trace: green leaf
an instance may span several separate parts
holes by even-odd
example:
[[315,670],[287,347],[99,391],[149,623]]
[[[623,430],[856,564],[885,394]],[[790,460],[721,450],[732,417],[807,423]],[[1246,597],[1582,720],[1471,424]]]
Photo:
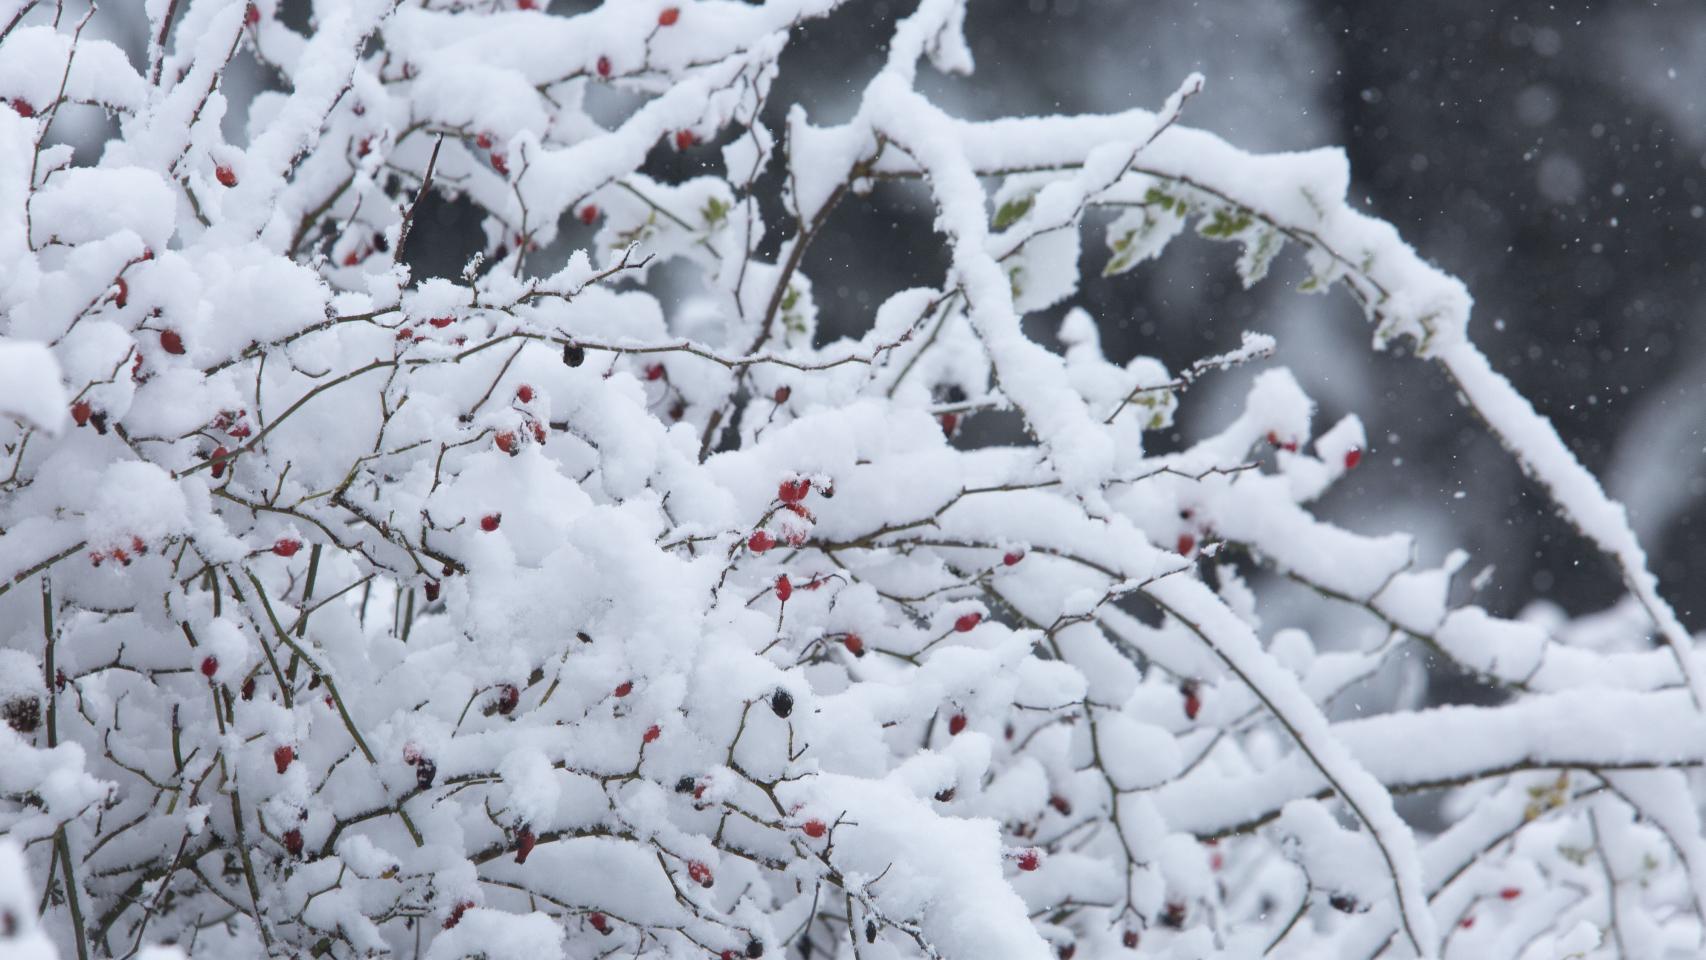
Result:
[[993,221],[993,228],[997,230],[1005,230],[1023,217],[1033,207],[1035,199],[1033,195],[1027,195],[1020,198],[1016,198],[1003,203],[997,211]]

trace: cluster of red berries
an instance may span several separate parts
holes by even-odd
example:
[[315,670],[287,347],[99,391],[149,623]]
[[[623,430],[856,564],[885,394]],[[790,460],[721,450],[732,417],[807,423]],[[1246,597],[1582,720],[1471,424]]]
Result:
[[89,555],[92,566],[99,567],[105,559],[111,559],[126,567],[131,563],[133,556],[139,556],[148,554],[147,543],[140,538],[132,535],[128,547],[114,547],[106,551],[92,551]]

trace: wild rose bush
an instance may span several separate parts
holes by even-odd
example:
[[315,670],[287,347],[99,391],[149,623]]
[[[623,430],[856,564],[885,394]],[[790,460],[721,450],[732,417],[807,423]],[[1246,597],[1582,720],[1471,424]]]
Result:
[[[969,72],[962,2],[925,0],[901,22],[851,121],[826,127],[797,105],[774,130],[759,115],[790,96],[776,61],[795,26],[831,11],[836,0],[627,0],[566,17],[528,0],[318,3],[310,33],[284,23],[273,0],[148,0],[145,62],[96,37],[109,14],[10,0],[0,19],[0,409],[0,956],[262,957],[1017,957],[1694,956],[1701,945],[1705,860],[1696,783],[1706,741],[1692,640],[1659,593],[1621,511],[1468,340],[1469,295],[1344,199],[1349,176],[1338,151],[1254,157],[1178,122],[1195,77],[1155,113],[959,121],[916,92],[918,68]],[[1300,250],[1304,290],[1345,289],[1373,321],[1376,346],[1401,345],[1439,367],[1624,580],[1627,601],[1595,617],[1501,619],[1464,600],[1464,553],[1427,566],[1408,535],[1340,529],[1310,511],[1369,448],[1354,416],[1318,430],[1307,393],[1283,368],[1264,369],[1223,430],[1169,449],[1154,441],[1198,378],[1269,355],[1271,339],[1224,330],[1225,353],[1172,372],[1152,358],[1110,363],[1088,312],[1066,311],[1059,355],[1025,336],[1020,318],[1072,300],[1088,228],[1107,243],[1106,275],[1134,270],[1186,229],[1238,244],[1237,273],[1255,284],[1284,247]],[[806,251],[843,207],[896,180],[922,184],[937,208],[936,233],[905,240],[950,264],[937,286],[885,293],[854,339],[821,334]],[[1329,723],[1334,696],[1421,645],[1501,692],[1497,707],[1441,706]],[[1377,647],[1324,652],[1301,630],[1263,631],[1248,582],[1287,576],[1390,631]],[[483,250],[457,278],[413,277],[404,257],[426,195],[470,201],[484,216]],[[73,153],[54,121],[98,107],[116,123],[100,149]],[[234,102],[220,77],[239,54],[253,55],[280,87]],[[995,410],[1017,413],[1024,437],[974,448],[965,425]],[[1421,831],[1395,812],[1395,794],[1440,796],[1444,828]],[[676,153],[701,173],[667,181],[640,171]]]

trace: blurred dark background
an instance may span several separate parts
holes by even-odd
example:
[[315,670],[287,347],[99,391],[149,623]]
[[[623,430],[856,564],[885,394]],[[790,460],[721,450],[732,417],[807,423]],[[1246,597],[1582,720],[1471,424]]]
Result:
[[[920,85],[962,117],[1153,108],[1193,69],[1208,79],[1183,120],[1252,151],[1293,150],[1342,144],[1352,162],[1354,199],[1365,211],[1392,221],[1424,257],[1465,280],[1476,299],[1472,336],[1559,430],[1577,454],[1627,506],[1665,591],[1691,629],[1706,628],[1706,435],[1706,339],[1697,320],[1706,297],[1706,6],[1693,1],[1605,4],[1445,0],[1424,4],[1249,0],[1019,0],[971,7],[966,27],[979,68],[970,80],[926,75]],[[1369,429],[1371,457],[1324,505],[1328,516],[1364,532],[1414,531],[1431,563],[1456,546],[1472,552],[1466,574],[1496,566],[1477,602],[1508,616],[1538,598],[1577,614],[1611,605],[1623,591],[1612,568],[1564,523],[1425,361],[1371,351],[1371,331],[1342,290],[1319,298],[1294,293],[1299,264],[1282,261],[1264,284],[1243,292],[1232,267],[1236,249],[1187,236],[1158,261],[1111,281],[1089,278],[1075,300],[1032,319],[1033,333],[1047,342],[1066,307],[1082,304],[1098,318],[1113,359],[1152,354],[1174,368],[1234,345],[1245,328],[1277,335],[1279,355],[1321,405],[1321,427],[1354,410]],[[819,239],[808,262],[827,321],[855,332],[888,290],[941,278],[939,258],[895,231],[929,231],[932,213],[916,190],[878,189],[873,211],[838,210],[839,231]],[[856,4],[805,30],[784,59],[783,82],[808,84],[816,122],[844,120],[881,57],[880,42],[911,3]],[[1244,375],[1229,374],[1198,390],[1183,403],[1182,436],[1225,422],[1240,408]],[[1322,647],[1346,645],[1318,633],[1340,627],[1280,598],[1263,615],[1315,629]],[[1087,231],[1085,276],[1097,278],[1103,258],[1099,224]]]

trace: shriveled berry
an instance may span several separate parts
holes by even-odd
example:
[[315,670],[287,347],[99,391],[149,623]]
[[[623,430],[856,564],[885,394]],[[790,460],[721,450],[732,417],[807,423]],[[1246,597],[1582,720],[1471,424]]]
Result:
[[585,362],[585,349],[576,344],[570,343],[563,346],[563,363],[570,367],[578,367]]
[[1184,904],[1177,902],[1171,902],[1166,905],[1160,919],[1162,925],[1175,930],[1183,928],[1186,914]]
[[949,787],[934,793],[934,799],[939,802],[946,803],[951,802],[955,799],[956,791],[954,787]]
[[296,828],[291,828],[284,833],[282,839],[287,852],[294,858],[300,857],[303,853],[304,843],[300,830]]
[[41,706],[39,700],[34,697],[21,696],[8,700],[0,709],[0,714],[11,728],[21,734],[32,734],[39,727],[41,720]]
[[417,782],[418,789],[425,790],[432,787],[436,776],[436,763],[428,758],[421,758],[416,766]]
[[696,783],[693,777],[689,776],[684,776],[679,778],[675,786],[675,792],[683,794],[691,794],[695,792],[696,787]]
[[1066,943],[1059,946],[1056,951],[1058,960],[1070,960],[1076,953],[1076,943]]
[[282,745],[275,749],[273,756],[277,772],[282,775],[288,768],[295,758],[295,752],[292,746]]
[[428,602],[433,602],[437,601],[440,595],[440,582],[435,580],[427,580],[424,586],[425,596]]
[[1070,816],[1073,808],[1069,800],[1065,797],[1056,793],[1050,797],[1048,802],[1051,807],[1063,816]]
[[1355,898],[1345,893],[1334,893],[1329,898],[1329,905],[1334,909],[1346,913],[1356,912],[1357,902]]
[[786,718],[791,715],[794,705],[794,698],[787,690],[777,689],[770,698],[770,705],[774,713],[781,718]]
[[256,688],[256,680],[254,676],[249,676],[244,681],[240,689],[241,698],[245,701],[251,701],[254,695]]
[[519,703],[519,690],[514,684],[505,684],[500,688],[499,697],[496,703],[496,709],[498,713],[506,715],[512,713]]
[[529,828],[523,827],[517,836],[516,847],[517,854],[516,859],[516,864],[523,864],[533,849],[536,843],[536,836]]
[[764,954],[764,945],[759,939],[751,939],[747,945],[745,951],[745,956],[750,960],[757,960]]
[[1122,940],[1123,946],[1127,949],[1135,949],[1139,946],[1140,938],[1139,933],[1135,930],[1128,929],[1123,933]]

